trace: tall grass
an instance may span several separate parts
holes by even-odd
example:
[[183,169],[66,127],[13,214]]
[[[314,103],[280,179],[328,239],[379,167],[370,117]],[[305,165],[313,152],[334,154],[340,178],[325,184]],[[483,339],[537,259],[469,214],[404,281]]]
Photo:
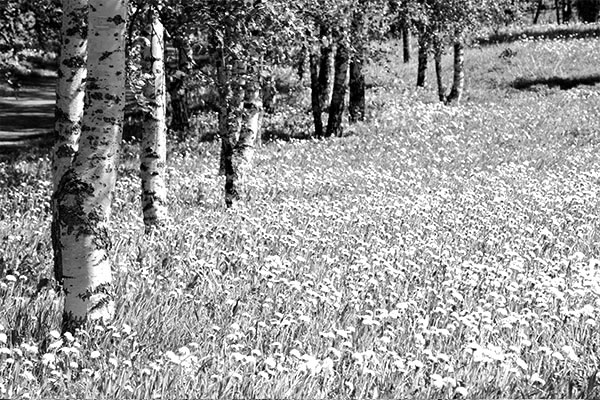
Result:
[[0,397],[19,398],[419,398],[499,398],[598,397],[597,374],[600,304],[598,108],[598,88],[519,90],[510,85],[515,79],[544,78],[559,64],[563,75],[591,72],[597,65],[597,40],[513,43],[511,57],[500,57],[507,45],[471,49],[468,54],[468,89],[465,104],[448,108],[434,101],[435,90],[412,90],[415,64],[403,65],[392,45],[383,50],[388,65],[369,67],[369,121],[350,127],[348,137],[323,141],[271,142],[259,152],[250,196],[245,205],[227,211],[223,206],[222,182],[217,175],[219,145],[186,143],[171,153],[169,163],[171,227],[153,237],[143,237],[135,149],[126,147],[117,188],[112,229],[117,316],[111,326],[93,326],[72,336],[58,334],[61,298],[43,279],[51,277],[48,200],[48,159],[24,155],[14,163],[2,162],[0,177]]

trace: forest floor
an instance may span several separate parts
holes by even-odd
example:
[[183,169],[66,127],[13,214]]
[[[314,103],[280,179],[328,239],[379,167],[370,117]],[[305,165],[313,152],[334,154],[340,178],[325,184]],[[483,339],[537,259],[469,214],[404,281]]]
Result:
[[55,94],[55,77],[33,77],[23,82],[17,97],[12,89],[4,87],[0,88],[0,148],[28,146],[50,143],[52,135],[54,120]]

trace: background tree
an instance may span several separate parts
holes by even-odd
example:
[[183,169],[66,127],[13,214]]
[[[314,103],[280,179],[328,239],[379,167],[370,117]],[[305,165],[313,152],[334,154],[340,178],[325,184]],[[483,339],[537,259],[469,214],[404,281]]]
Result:
[[142,192],[141,197],[144,223],[148,232],[154,227],[165,223],[167,216],[167,192],[165,180],[166,152],[166,91],[164,57],[165,50],[164,31],[156,6],[151,5],[146,12],[147,28],[145,44],[143,51],[143,70],[146,76],[146,83],[142,92],[146,102],[141,147],[141,158],[140,175],[142,183]]
[[186,7],[186,12],[192,16],[191,21],[202,21],[201,30],[207,39],[206,43],[212,56],[214,69],[214,79],[219,95],[219,133],[222,142],[220,164],[220,173],[225,175],[225,202],[228,207],[247,196],[247,183],[260,123],[262,109],[259,88],[266,55],[277,61],[286,57],[286,52],[281,50],[289,37],[294,35],[295,24],[289,22],[294,15],[287,2],[280,1],[260,2],[252,2],[239,0],[223,2],[205,0],[196,2]]
[[107,229],[113,190],[115,183],[123,117],[125,77],[125,52],[124,45],[127,5],[125,0],[89,0],[89,14],[88,71],[86,90],[86,103],[82,120],[82,131],[79,147],[71,167],[62,178],[55,196],[58,207],[58,219],[55,226],[59,233],[61,251],[59,263],[62,267],[65,298],[63,329],[70,331],[90,320],[110,320],[115,310],[112,289],[111,262],[108,254],[110,239]]

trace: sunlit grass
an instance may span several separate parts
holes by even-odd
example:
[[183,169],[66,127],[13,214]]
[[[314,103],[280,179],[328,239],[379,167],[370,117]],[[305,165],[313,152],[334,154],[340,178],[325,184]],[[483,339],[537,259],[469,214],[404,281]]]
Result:
[[169,159],[171,227],[155,236],[143,238],[134,148],[126,148],[116,195],[112,228],[117,317],[110,327],[92,327],[71,337],[58,334],[61,298],[41,280],[52,276],[49,237],[47,158],[0,165],[0,397],[47,398],[379,398],[499,398],[598,397],[596,376],[600,291],[598,113],[598,88],[581,86],[571,90],[518,91],[509,84],[530,69],[537,78],[551,71],[541,63],[527,67],[526,60],[540,56],[562,65],[564,75],[595,63],[597,40],[566,42],[517,42],[510,63],[499,57],[505,47],[495,46],[468,51],[468,86],[465,104],[449,108],[435,102],[435,90],[413,91],[414,64],[370,68],[370,120],[352,127],[348,137],[324,141],[272,142],[258,152],[251,195],[246,204],[228,211],[223,207],[222,178],[217,177],[219,144],[183,145]]

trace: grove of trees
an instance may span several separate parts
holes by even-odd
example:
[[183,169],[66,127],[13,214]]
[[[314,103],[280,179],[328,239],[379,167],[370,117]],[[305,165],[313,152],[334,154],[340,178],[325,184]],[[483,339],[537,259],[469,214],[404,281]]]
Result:
[[[260,143],[263,112],[272,108],[272,72],[275,65],[302,69],[308,64],[315,139],[344,135],[346,112],[350,124],[369,118],[364,69],[372,54],[370,44],[374,40],[393,35],[402,36],[405,62],[411,59],[411,40],[418,44],[417,86],[424,86],[428,59],[434,58],[439,100],[448,104],[460,104],[465,88],[465,49],[481,30],[513,23],[529,12],[539,13],[543,2],[504,0],[306,0],[291,2],[283,0],[200,0],[196,1],[172,0],[131,1],[121,0],[63,0],[61,4],[51,1],[2,0],[0,20],[6,28],[0,32],[0,46],[8,53],[27,46],[50,46],[53,39],[59,47],[56,113],[56,139],[53,152],[52,236],[55,276],[66,292],[63,330],[72,330],[91,319],[111,320],[115,308],[111,284],[110,238],[107,233],[121,141],[127,86],[134,94],[135,104],[144,117],[140,149],[141,202],[144,225],[148,234],[169,224],[166,175],[167,139],[181,138],[190,125],[190,108],[187,91],[201,69],[217,95],[218,135],[221,141],[220,174],[225,177],[224,198],[227,208],[248,197],[247,181],[252,173],[253,154]],[[443,81],[442,56],[453,49],[453,80],[448,91]],[[573,4],[563,1],[557,8],[557,21],[566,21]],[[577,1],[580,14],[591,15],[585,1]],[[58,15],[62,17],[59,32]]]

